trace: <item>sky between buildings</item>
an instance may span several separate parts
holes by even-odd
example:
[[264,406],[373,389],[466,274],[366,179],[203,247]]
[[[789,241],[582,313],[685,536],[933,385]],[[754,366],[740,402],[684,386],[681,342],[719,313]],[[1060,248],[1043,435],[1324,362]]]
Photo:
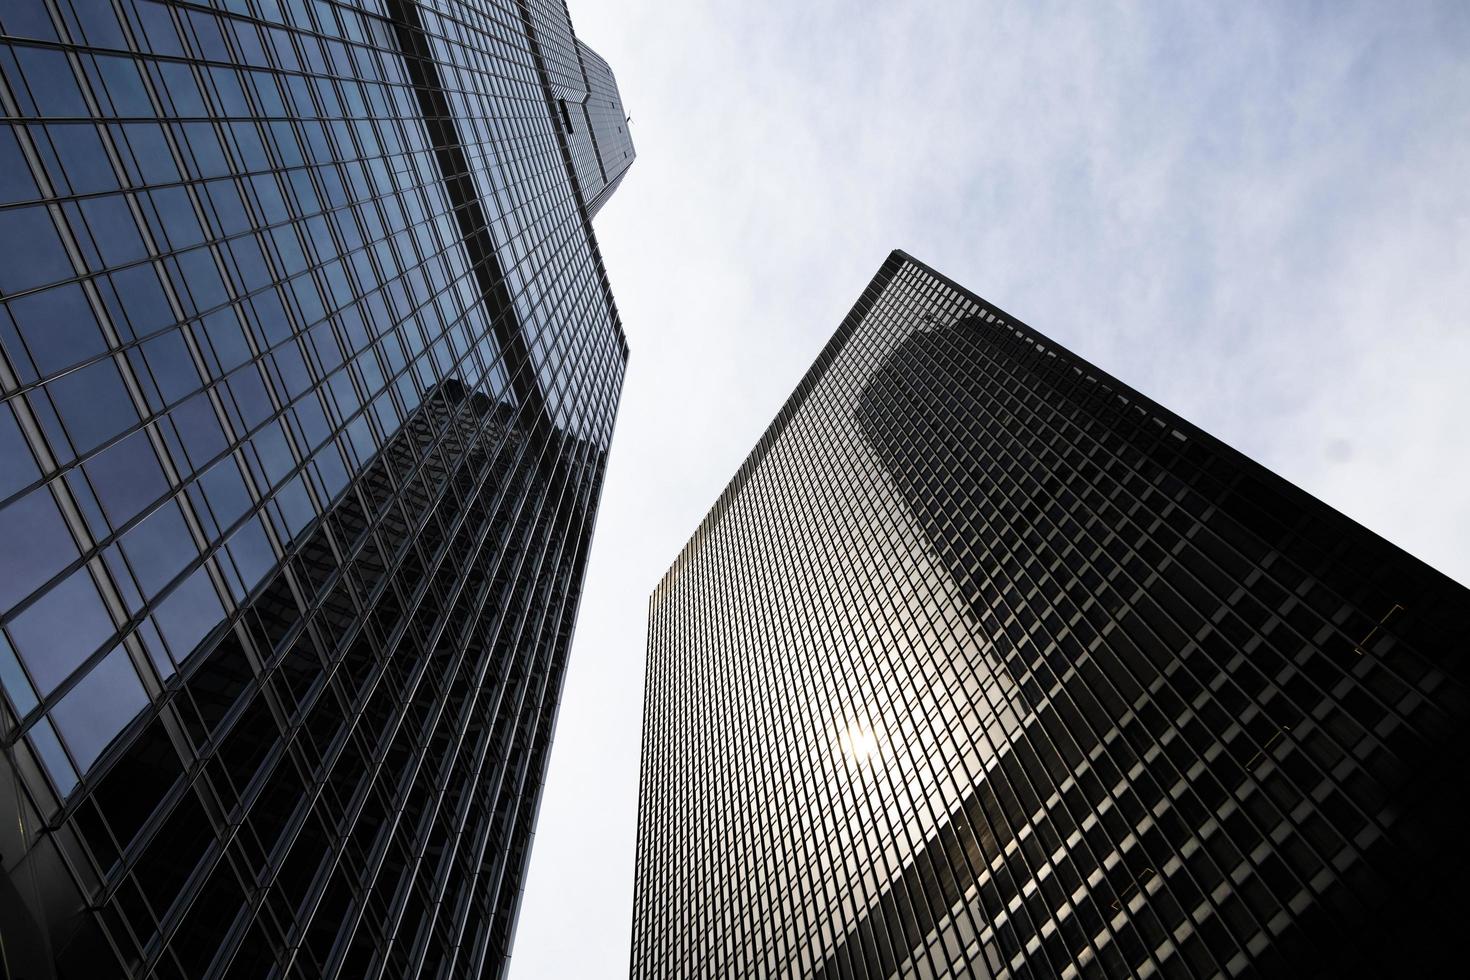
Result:
[[891,248],[900,247],[1460,581],[1470,582],[1470,131],[1470,4],[1450,3],[1073,4],[832,0],[569,0],[578,35],[613,65],[639,158],[595,224],[632,352],[512,961],[512,980],[625,978],[628,964],[647,596]]

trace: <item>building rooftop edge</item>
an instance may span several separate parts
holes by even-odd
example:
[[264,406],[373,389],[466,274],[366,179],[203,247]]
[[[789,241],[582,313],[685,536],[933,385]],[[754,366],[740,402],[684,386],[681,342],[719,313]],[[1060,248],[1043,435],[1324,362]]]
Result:
[[[869,295],[884,287],[898,269],[906,264],[923,272],[938,282],[982,305],[994,324],[1010,328],[1025,335],[1057,355],[1075,362],[1097,383],[1135,407],[1178,429],[1181,435],[1245,460],[1278,482],[1283,492],[1321,504],[1348,524],[1377,533],[1174,412],[1072,350],[1055,341],[904,250],[896,248],[891,251],[869,285],[760,438],[650,593],[650,606],[676,578],[681,565],[697,551],[704,535],[716,526],[733,498],[764,458],[825,370],[832,357],[845,343],[872,303]],[[1442,577],[1449,576],[1390,541],[1413,562]]]

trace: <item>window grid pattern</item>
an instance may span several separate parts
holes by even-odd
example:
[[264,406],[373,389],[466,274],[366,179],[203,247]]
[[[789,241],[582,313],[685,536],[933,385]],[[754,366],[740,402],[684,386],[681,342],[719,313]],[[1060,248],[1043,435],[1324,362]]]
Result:
[[232,0],[225,2],[14,0],[0,10],[0,235],[27,247],[0,272],[0,673],[5,761],[1,916],[9,971],[25,976],[483,976],[503,973],[627,350],[531,24],[566,7],[509,0]]
[[584,181],[583,192],[588,202],[589,211],[595,214],[614,192],[631,166],[635,155],[629,129],[630,121],[626,116],[615,78],[607,62],[585,45],[577,42],[588,96],[583,106],[597,167],[597,177],[593,182]]
[[573,36],[563,0],[533,0],[525,5],[527,28],[536,38],[537,65],[558,105],[578,190],[586,206],[589,218],[600,210],[632,162],[634,154],[616,81],[606,61]]
[[1422,976],[1453,972],[1455,893],[1469,861],[1457,814],[1466,797],[1466,703],[1461,633],[1470,602],[1465,590],[902,253],[892,255],[651,597],[632,976],[916,977],[1049,977]]

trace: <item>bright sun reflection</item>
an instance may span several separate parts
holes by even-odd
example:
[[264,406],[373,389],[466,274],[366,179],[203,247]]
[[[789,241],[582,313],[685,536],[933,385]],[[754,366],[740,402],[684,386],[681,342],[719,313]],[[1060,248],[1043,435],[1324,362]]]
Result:
[[871,727],[854,721],[839,738],[839,743],[844,754],[856,761],[863,762],[871,760],[879,754],[880,745],[877,735]]

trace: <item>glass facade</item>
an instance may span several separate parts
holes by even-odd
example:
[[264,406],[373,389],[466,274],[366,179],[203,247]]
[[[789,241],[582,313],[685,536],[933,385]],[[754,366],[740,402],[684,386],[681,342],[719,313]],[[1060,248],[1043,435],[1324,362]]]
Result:
[[1458,975],[1464,960],[1457,934],[1470,851],[1462,820],[1470,790],[1464,638],[1470,592],[901,252],[890,257],[652,595],[631,976],[844,978],[1417,977]]
[[608,66],[575,39],[563,0],[10,0],[0,5],[0,686],[0,953],[4,977],[483,977],[503,974],[628,351],[589,220],[633,158]]

